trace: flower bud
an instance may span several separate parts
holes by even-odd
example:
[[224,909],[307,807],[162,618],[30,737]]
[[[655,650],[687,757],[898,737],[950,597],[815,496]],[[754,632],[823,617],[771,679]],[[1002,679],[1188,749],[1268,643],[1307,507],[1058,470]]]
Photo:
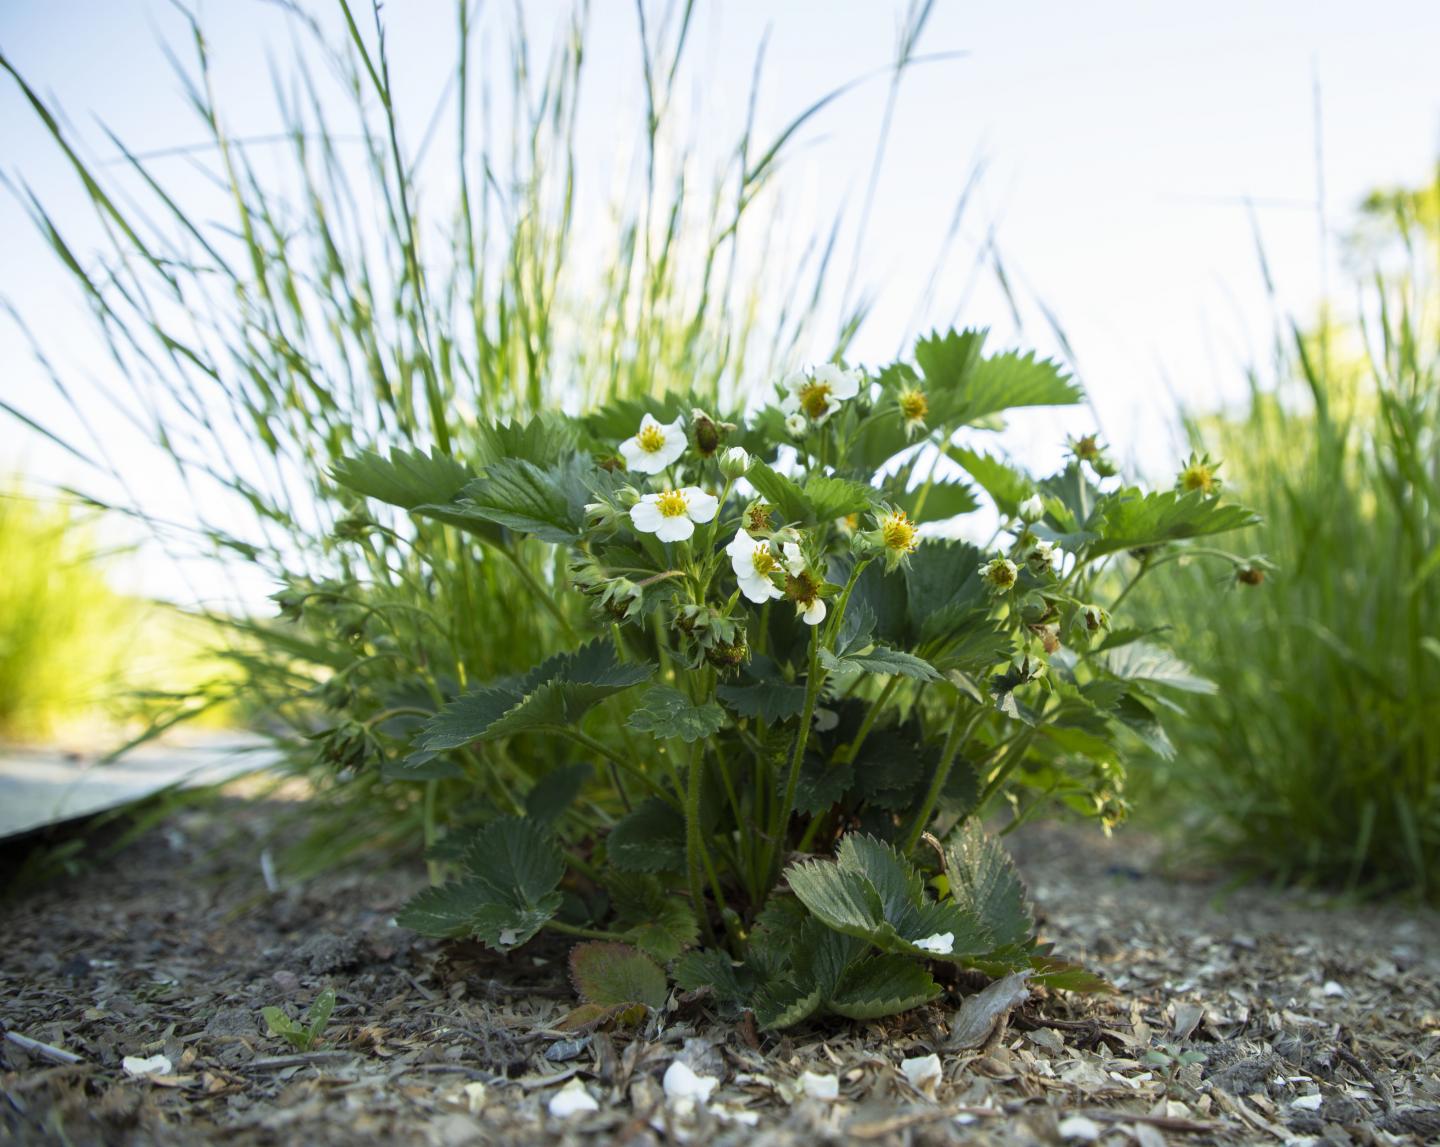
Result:
[[696,449],[702,457],[711,457],[719,447],[722,435],[720,426],[704,411],[695,408],[692,412],[692,424]]
[[806,418],[802,414],[795,413],[787,416],[785,420],[785,426],[787,431],[794,437],[802,437],[806,432],[808,425]]
[[751,459],[749,454],[743,447],[735,446],[725,451],[720,460],[720,470],[725,479],[734,480],[742,476],[750,469]]
[[1019,516],[1024,522],[1032,524],[1041,520],[1045,514],[1044,502],[1037,492],[1020,503],[1018,509]]

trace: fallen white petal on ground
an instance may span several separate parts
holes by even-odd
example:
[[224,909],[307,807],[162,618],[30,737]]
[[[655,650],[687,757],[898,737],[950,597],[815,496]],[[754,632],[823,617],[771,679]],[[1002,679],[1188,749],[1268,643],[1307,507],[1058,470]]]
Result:
[[717,1077],[697,1075],[687,1064],[677,1059],[669,1065],[663,1078],[663,1087],[668,1100],[690,1100],[702,1103],[706,1102],[720,1082]]
[[1090,1142],[1098,1141],[1101,1134],[1101,1129],[1094,1121],[1084,1116],[1071,1116],[1060,1122],[1058,1130],[1062,1138],[1070,1140],[1080,1140]]
[[598,1103],[579,1079],[575,1078],[570,1080],[564,1087],[551,1098],[548,1104],[549,1113],[554,1117],[563,1119],[578,1114],[595,1112],[600,1108]]
[[925,1090],[927,1086],[932,1087],[942,1076],[942,1067],[938,1055],[932,1053],[926,1056],[903,1059],[900,1068],[902,1073],[915,1090]]
[[126,1056],[122,1061],[122,1067],[128,1075],[139,1077],[156,1075],[167,1076],[173,1073],[173,1065],[171,1060],[162,1053],[148,1057]]
[[811,1098],[823,1100],[834,1100],[838,1098],[839,1090],[839,1083],[838,1076],[831,1074],[821,1074],[805,1071],[801,1077],[801,1083],[804,1093]]

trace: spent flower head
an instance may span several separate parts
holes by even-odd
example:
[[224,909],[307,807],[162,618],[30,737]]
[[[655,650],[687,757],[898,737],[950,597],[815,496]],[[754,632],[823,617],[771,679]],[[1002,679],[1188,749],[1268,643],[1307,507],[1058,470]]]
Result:
[[695,525],[711,522],[718,510],[718,499],[698,487],[689,486],[644,495],[630,510],[631,521],[638,532],[655,534],[663,543],[689,539],[694,533]]
[[1072,454],[1077,460],[1088,464],[1097,476],[1103,478],[1112,476],[1118,472],[1106,450],[1100,443],[1097,435],[1089,434],[1076,439],[1069,439],[1069,446]]
[[992,594],[1003,594],[1014,588],[1018,578],[1018,568],[1014,562],[1006,558],[997,557],[979,565],[979,572]]
[[682,419],[678,417],[670,425],[663,425],[648,412],[643,416],[638,433],[620,444],[619,450],[629,470],[646,474],[658,473],[673,464],[685,450],[686,438]]

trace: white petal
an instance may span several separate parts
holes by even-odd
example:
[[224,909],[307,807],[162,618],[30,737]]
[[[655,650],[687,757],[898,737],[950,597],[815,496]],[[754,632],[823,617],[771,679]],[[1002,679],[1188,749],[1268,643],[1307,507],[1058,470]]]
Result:
[[651,413],[647,412],[642,416],[640,427],[641,434],[648,428],[653,427],[664,430],[664,427]]
[[697,487],[690,486],[682,488],[681,493],[685,495],[688,515],[695,523],[707,523],[714,518],[718,509],[718,498]]
[[742,594],[750,601],[759,604],[783,596],[782,592],[770,582],[768,578],[753,573],[749,576],[741,576],[737,570],[737,580]]
[[832,398],[842,401],[855,398],[859,392],[862,377],[859,370],[851,370],[839,372],[837,379],[832,385]]
[[[800,410],[800,401],[797,394],[791,393],[780,403],[780,409],[786,414],[790,416],[795,416],[799,414]],[[789,422],[787,418],[787,427]]]
[[753,553],[756,543],[755,539],[743,528],[738,528],[734,538],[726,547],[726,552],[734,559],[743,555],[750,560],[750,564],[753,569]]
[[671,542],[689,539],[693,534],[695,529],[695,524],[688,516],[682,515],[667,518],[662,515],[658,526],[654,531],[657,537],[663,542]]
[[831,1074],[820,1074],[811,1072],[807,1070],[801,1076],[801,1086],[806,1096],[813,1099],[822,1100],[834,1100],[838,1098],[839,1091],[838,1084],[838,1076]]
[[582,1081],[577,1078],[573,1078],[552,1097],[548,1104],[549,1113],[556,1118],[567,1118],[572,1115],[593,1112],[599,1110],[599,1104],[589,1093]]
[[173,1065],[171,1060],[163,1054],[158,1054],[148,1057],[125,1056],[122,1061],[123,1070],[130,1076],[148,1076],[153,1075],[168,1076],[173,1073]]
[[718,1077],[698,1075],[687,1065],[678,1059],[671,1062],[663,1077],[663,1089],[668,1100],[687,1099],[705,1103],[719,1083]]
[[808,381],[806,374],[802,371],[793,371],[782,380],[782,386],[794,396],[807,385]]
[[791,573],[797,576],[805,570],[805,560],[799,546],[795,543],[784,543],[783,550],[785,558],[785,564]]
[[903,1059],[900,1070],[912,1087],[921,1090],[928,1084],[938,1081],[942,1075],[942,1068],[938,1055],[932,1053],[926,1056]]
[[802,618],[806,624],[813,626],[818,625],[825,618],[827,611],[826,604],[823,599],[817,598],[802,610]]
[[664,456],[664,451],[653,453],[640,450],[634,461],[627,460],[627,467],[632,471],[645,474],[655,474],[665,469],[669,463]]
[[915,941],[915,946],[923,950],[939,954],[952,954],[954,945],[954,935],[951,931],[946,933],[938,933],[922,939]]
[[686,437],[682,431],[667,430],[665,442],[661,449],[653,456],[661,461],[661,468],[671,465],[684,453],[687,443]]
[[622,442],[617,449],[629,468],[634,469],[637,462],[645,453],[639,444],[638,437],[632,437]]
[[632,506],[629,512],[634,527],[641,532],[650,533],[656,533],[666,520],[658,508],[655,495],[648,495],[639,502]]

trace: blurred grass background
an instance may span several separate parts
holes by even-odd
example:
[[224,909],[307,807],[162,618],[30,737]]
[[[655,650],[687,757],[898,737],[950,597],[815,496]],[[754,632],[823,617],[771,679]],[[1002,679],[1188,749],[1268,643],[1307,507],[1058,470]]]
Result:
[[0,741],[58,744],[79,751],[103,751],[183,712],[210,726],[230,724],[239,714],[215,694],[230,672],[215,652],[217,634],[209,623],[166,604],[118,592],[109,576],[125,554],[106,548],[95,514],[66,499],[27,497],[17,476],[0,489],[0,716]]
[[1428,187],[1374,193],[1346,245],[1354,302],[1349,319],[1334,310],[1309,328],[1283,323],[1269,364],[1250,373],[1250,401],[1242,409],[1189,412],[1184,427],[1191,444],[1222,459],[1227,487],[1266,519],[1244,542],[1279,567],[1259,586],[1216,580],[1198,567],[1170,567],[1140,595],[1155,624],[1175,624],[1178,650],[1219,687],[1172,724],[1176,758],[1152,763],[1139,806],[1183,843],[1252,874],[1364,893],[1404,891],[1432,899],[1440,888],[1440,279],[1440,179]]

